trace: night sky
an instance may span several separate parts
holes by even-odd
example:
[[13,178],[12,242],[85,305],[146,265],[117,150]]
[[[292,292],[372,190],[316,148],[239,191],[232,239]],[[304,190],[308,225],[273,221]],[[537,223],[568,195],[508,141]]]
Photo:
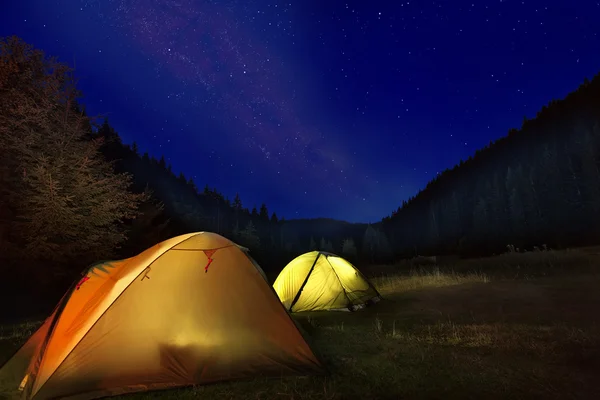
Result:
[[248,208],[265,202],[271,211],[287,218],[328,217],[357,222],[378,221],[424,187],[430,179],[521,124],[524,116],[531,117],[552,99],[561,98],[600,71],[600,1],[556,1],[356,1],[312,0],[284,1],[118,0],[0,0],[0,36],[16,35],[62,61],[75,66],[89,114],[105,114],[126,143],[137,142],[140,149],[158,158],[162,155],[201,188],[208,184],[232,199],[237,191]]

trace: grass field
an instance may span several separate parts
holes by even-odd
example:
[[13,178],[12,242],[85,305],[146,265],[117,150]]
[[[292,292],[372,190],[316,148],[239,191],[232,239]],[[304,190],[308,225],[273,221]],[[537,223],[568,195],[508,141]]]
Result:
[[[426,268],[407,265],[373,268],[377,276],[372,278],[386,300],[356,313],[322,312],[294,316],[306,331],[315,349],[325,361],[331,373],[329,377],[292,377],[223,383],[186,389],[131,395],[129,399],[147,398],[174,399],[389,399],[411,398],[510,399],[527,398],[552,399],[600,399],[600,280],[600,268],[594,268],[600,259],[594,252],[573,250],[506,254],[487,259],[466,261],[453,265]],[[34,323],[0,328],[0,360],[26,338],[36,328]]]

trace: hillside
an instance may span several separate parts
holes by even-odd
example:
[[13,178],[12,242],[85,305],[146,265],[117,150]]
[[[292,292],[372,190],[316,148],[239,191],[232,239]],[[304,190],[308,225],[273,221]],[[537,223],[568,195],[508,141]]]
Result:
[[[589,222],[600,221],[600,166],[600,78],[596,76],[562,100],[553,100],[539,111],[535,119],[524,121],[520,129],[511,129],[506,136],[477,151],[472,157],[441,173],[421,191],[374,227],[381,228],[394,250],[393,258],[404,258],[416,255],[459,254],[465,257],[503,252],[509,244],[518,248],[579,246],[598,242],[596,231]],[[157,238],[192,230],[210,230],[233,236],[249,245],[267,265],[267,269],[280,267],[280,261],[312,248],[312,242],[331,251],[342,252],[344,240],[351,239],[357,250],[357,260],[374,257],[362,255],[367,224],[354,224],[322,218],[303,220],[280,221],[275,214],[269,216],[266,205],[251,210],[243,206],[240,198],[230,201],[214,189],[197,190],[195,183],[182,174],[176,175],[162,157],[158,160],[146,154],[138,156],[135,144],[131,146],[122,144],[116,132],[106,122],[98,133],[106,136],[111,145],[105,149],[110,159],[119,159],[120,168],[133,174],[138,189],[148,186],[164,207],[160,213],[148,205],[153,221],[169,221],[166,227],[157,222],[162,234],[142,241],[130,250],[141,248]],[[388,251],[378,257],[379,261],[392,261]],[[260,256],[266,245],[270,251],[269,258]],[[274,252],[277,260],[268,266]],[[252,223],[245,235],[238,234],[247,228]]]
[[[205,187],[200,191],[194,181],[183,174],[176,174],[162,156],[158,159],[146,154],[139,154],[135,143],[131,145],[124,144],[106,119],[95,133],[105,141],[102,150],[106,158],[115,164],[118,171],[133,175],[134,190],[141,192],[148,189],[152,194],[152,199],[142,205],[144,211],[141,217],[131,223],[131,238],[121,250],[120,256],[127,257],[140,251],[159,241],[182,233],[207,230],[223,234],[250,248],[253,254],[266,271],[278,271],[290,260],[301,253],[317,247],[344,254],[355,261],[364,256],[371,259],[376,255],[364,253],[365,236],[372,237],[367,232],[368,225],[351,223],[325,218],[287,220],[278,218],[276,212],[270,213],[267,204],[246,206],[238,195],[231,201],[214,188]],[[389,261],[388,251],[385,258],[380,261]]]
[[587,80],[576,90],[560,101],[552,101],[540,110],[535,119],[524,121],[521,129],[511,129],[507,136],[478,151],[466,161],[442,173],[428,184],[426,188],[405,203],[390,216],[383,219],[383,227],[399,257],[420,254],[460,253],[465,256],[492,254],[504,251],[509,244],[521,249],[536,246],[566,247],[597,243],[600,216],[600,74],[592,80]]

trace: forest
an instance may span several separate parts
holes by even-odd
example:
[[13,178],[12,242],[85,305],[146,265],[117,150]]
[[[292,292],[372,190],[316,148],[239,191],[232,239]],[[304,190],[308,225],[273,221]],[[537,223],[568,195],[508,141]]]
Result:
[[388,236],[397,256],[408,256],[418,254],[458,254],[464,257],[483,256],[506,251],[508,246],[517,249],[562,248],[597,244],[599,239],[600,205],[600,73],[591,80],[586,80],[563,100],[554,100],[540,110],[533,120],[524,119],[521,129],[511,129],[506,136],[479,150],[467,160],[440,174],[415,196],[402,204],[392,215],[383,219],[383,230]]
[[271,277],[296,256],[314,248],[337,253],[357,264],[389,264],[419,255],[485,256],[505,251],[508,245],[522,250],[546,247],[559,248],[598,243],[597,227],[600,217],[600,74],[583,84],[563,100],[553,100],[531,120],[525,119],[520,129],[511,129],[508,134],[432,180],[424,189],[376,224],[355,224],[328,219],[285,220],[266,204],[245,204],[238,194],[231,199],[173,169],[161,154],[141,154],[135,143],[125,144],[107,118],[87,115],[73,69],[15,37],[0,39],[0,268],[0,293],[23,303],[23,308],[31,307],[36,298],[58,298],[87,265],[96,261],[130,257],[167,238],[187,232],[208,231],[219,233],[246,247]]

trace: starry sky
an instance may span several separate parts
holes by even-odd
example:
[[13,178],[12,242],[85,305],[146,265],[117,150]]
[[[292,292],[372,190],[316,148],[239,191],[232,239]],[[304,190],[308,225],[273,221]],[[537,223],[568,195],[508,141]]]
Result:
[[174,169],[194,178],[197,185],[215,187],[231,199],[238,191],[246,207],[266,203],[270,210],[287,218],[327,217],[356,222],[378,221],[424,187],[430,179],[521,124],[524,116],[531,118],[552,99],[561,98],[600,71],[600,1],[571,1],[461,0],[425,1],[249,0],[227,1],[183,0],[3,0],[0,16],[0,36],[16,35],[62,61],[75,66],[88,113],[106,115],[127,144],[136,141],[141,151],[159,158],[162,153]]

